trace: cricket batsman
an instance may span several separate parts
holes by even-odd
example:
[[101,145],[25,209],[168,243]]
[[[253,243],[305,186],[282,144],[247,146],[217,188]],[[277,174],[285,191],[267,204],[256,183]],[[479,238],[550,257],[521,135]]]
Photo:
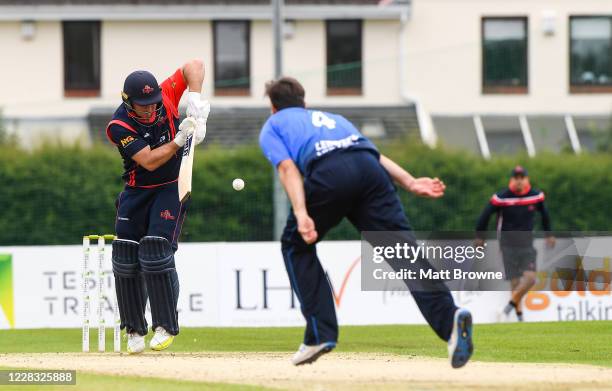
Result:
[[[262,128],[259,141],[263,153],[276,169],[292,205],[281,240],[282,253],[292,288],[299,300],[306,325],[303,342],[291,360],[295,366],[313,362],[336,347],[338,339],[338,325],[331,288],[316,253],[316,243],[345,217],[360,231],[382,231],[407,232],[411,230],[392,180],[406,190],[421,196],[436,198],[444,194],[445,184],[437,178],[415,178],[388,158],[380,154],[375,146],[341,115],[305,109],[305,91],[301,84],[293,78],[285,77],[266,84],[266,93],[270,100],[272,114]],[[439,337],[448,342],[449,357],[453,367],[457,368],[466,364],[472,353],[472,316],[467,310],[457,308],[448,289],[441,283],[439,289],[426,291],[410,290],[422,314]],[[416,245],[416,241],[411,241],[410,245]]]
[[544,203],[545,197],[543,192],[531,187],[527,170],[519,164],[511,172],[508,188],[502,190],[493,195],[480,216],[477,223],[476,229],[478,237],[476,246],[484,246],[484,239],[482,233],[487,230],[490,217],[493,213],[497,213],[497,224],[506,279],[510,280],[512,292],[510,301],[500,313],[500,320],[508,319],[510,313],[515,310],[518,321],[523,321],[521,302],[523,297],[535,283],[537,252],[533,246],[533,234],[535,215],[537,211],[541,214],[543,230],[547,233],[546,242],[549,247],[555,246],[555,237],[550,234],[551,228],[549,213]]
[[[201,60],[193,60],[188,62],[160,84],[150,72],[140,70],[133,72],[126,78],[121,94],[123,102],[117,109],[106,129],[106,134],[110,142],[116,146],[123,160],[125,188],[116,199],[117,212],[115,226],[117,238],[113,243],[112,260],[121,324],[128,336],[127,349],[130,354],[143,352],[145,348],[145,335],[149,332],[144,310],[149,297],[154,335],[150,341],[150,349],[163,350],[170,346],[179,331],[177,312],[179,285],[174,256],[178,246],[178,241],[189,204],[189,198],[183,203],[179,201],[177,180],[185,143],[190,135],[197,145],[204,140],[210,105],[200,98],[205,69]],[[179,124],[179,102],[187,87],[187,119]]]

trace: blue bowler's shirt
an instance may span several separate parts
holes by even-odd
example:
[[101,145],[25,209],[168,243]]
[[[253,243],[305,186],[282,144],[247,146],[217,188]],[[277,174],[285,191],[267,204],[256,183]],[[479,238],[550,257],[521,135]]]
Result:
[[282,109],[268,118],[261,131],[259,140],[261,149],[266,157],[275,167],[284,160],[292,159],[303,175],[307,174],[311,163],[317,159],[331,152],[344,149],[358,149],[371,151],[378,156],[379,154],[375,146],[356,129],[354,125],[341,115],[295,107]]

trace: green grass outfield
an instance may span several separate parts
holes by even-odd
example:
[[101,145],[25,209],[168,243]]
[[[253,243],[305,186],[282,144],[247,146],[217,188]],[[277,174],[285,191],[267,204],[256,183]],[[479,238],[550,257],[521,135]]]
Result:
[[[509,323],[504,324],[476,325],[474,329],[475,352],[473,360],[507,362],[534,362],[591,364],[612,367],[612,322],[608,321],[581,322]],[[183,328],[169,351],[182,352],[284,352],[291,355],[302,341],[303,328]],[[425,325],[389,325],[385,326],[343,326],[340,330],[340,339],[337,352],[381,352],[394,354],[433,357],[446,357],[446,345]],[[0,330],[0,353],[69,352],[80,352],[81,329],[37,329],[33,330]],[[107,329],[107,351],[112,350],[112,334]],[[97,345],[92,332],[91,344],[93,350]]]
[[[612,367],[612,322],[595,321],[588,322],[519,323],[476,325],[474,331],[475,353],[472,360],[506,362],[534,362],[588,364]],[[183,352],[286,352],[288,359],[300,343],[303,332],[303,328],[183,328],[169,351]],[[446,346],[427,326],[413,325],[391,325],[387,326],[343,326],[340,331],[340,341],[337,351],[343,352],[378,353],[431,357],[446,357]],[[234,391],[239,390],[265,390],[258,387],[211,383],[149,379],[133,377],[107,376],[78,373],[79,385],[60,388],[45,386],[45,390],[106,390],[110,388],[133,391],[204,390]],[[0,353],[75,352],[80,352],[81,329],[38,329],[34,330],[0,330]],[[34,390],[32,387],[0,386],[0,390]],[[107,330],[107,351],[112,350],[112,334]],[[92,331],[91,348],[96,349],[95,333]]]

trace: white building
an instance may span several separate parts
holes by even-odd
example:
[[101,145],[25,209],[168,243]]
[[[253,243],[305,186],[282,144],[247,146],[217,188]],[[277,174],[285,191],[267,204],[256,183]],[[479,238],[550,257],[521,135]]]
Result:
[[[532,154],[542,149],[594,147],[597,139],[592,134],[607,127],[612,109],[612,0],[436,0],[386,1],[380,6],[377,0],[287,0],[284,8],[283,73],[297,77],[306,87],[308,105],[342,110],[372,136],[417,131],[425,141],[457,145],[485,154],[523,149]],[[64,139],[86,142],[97,132],[120,101],[119,95],[125,76],[135,69],[148,69],[162,79],[188,59],[200,56],[206,63],[205,93],[214,105],[211,120],[229,128],[249,127],[234,137],[251,140],[265,116],[264,83],[274,76],[274,52],[271,20],[272,10],[267,0],[180,0],[169,5],[159,0],[71,0],[14,1],[0,0],[0,47],[4,48],[0,63],[0,102],[7,130],[17,133],[23,142],[60,133]]]

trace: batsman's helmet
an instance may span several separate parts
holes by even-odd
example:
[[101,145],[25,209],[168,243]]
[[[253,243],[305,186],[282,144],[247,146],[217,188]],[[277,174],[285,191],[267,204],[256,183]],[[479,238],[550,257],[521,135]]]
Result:
[[[131,73],[125,80],[123,89],[121,94],[123,102],[130,116],[141,124],[147,126],[154,126],[159,120],[162,107],[162,91],[155,77],[150,72],[139,70]],[[133,104],[144,106],[156,104],[156,108],[154,112],[148,113],[148,117],[140,117],[134,112]]]

